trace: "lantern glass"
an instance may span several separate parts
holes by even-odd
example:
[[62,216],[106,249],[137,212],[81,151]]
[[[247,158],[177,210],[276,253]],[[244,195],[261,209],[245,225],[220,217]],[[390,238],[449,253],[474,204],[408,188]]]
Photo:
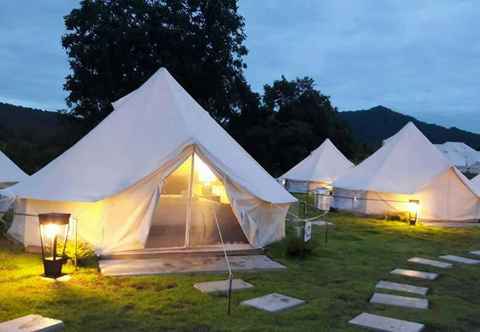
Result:
[[409,219],[410,225],[415,225],[418,219],[418,215],[420,207],[420,203],[419,200],[409,200],[408,207],[409,215]]
[[39,215],[39,222],[42,251],[42,257],[44,265],[45,276],[55,278],[60,276],[62,267],[66,260],[65,252],[68,239],[70,214],[50,213]]

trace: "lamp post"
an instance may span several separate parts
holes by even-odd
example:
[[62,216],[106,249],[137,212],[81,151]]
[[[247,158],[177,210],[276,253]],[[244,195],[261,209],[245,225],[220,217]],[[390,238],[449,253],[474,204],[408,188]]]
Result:
[[409,222],[411,226],[415,225],[418,219],[418,214],[420,205],[420,201],[418,200],[409,200]]
[[[66,261],[66,257],[65,252],[68,238],[70,214],[56,213],[47,213],[45,214],[39,214],[39,222],[41,243],[43,266],[44,264],[44,272],[46,277],[57,278],[61,275],[62,266]],[[60,245],[59,241],[63,241],[64,242]]]

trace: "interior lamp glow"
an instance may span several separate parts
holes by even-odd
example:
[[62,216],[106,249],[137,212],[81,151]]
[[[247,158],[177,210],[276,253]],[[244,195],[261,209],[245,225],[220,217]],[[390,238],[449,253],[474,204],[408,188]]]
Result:
[[39,214],[39,222],[42,257],[44,268],[45,277],[55,278],[60,277],[63,264],[65,263],[67,258],[65,254],[68,238],[70,214],[56,213],[48,213],[46,214]]
[[418,215],[420,208],[420,201],[418,200],[409,200],[408,207],[409,217],[409,221],[410,225],[415,225],[418,219]]
[[216,177],[207,164],[205,164],[201,158],[196,155],[195,156],[195,162],[194,160],[195,167],[198,172],[199,179],[202,183],[207,184],[207,185],[216,180]]

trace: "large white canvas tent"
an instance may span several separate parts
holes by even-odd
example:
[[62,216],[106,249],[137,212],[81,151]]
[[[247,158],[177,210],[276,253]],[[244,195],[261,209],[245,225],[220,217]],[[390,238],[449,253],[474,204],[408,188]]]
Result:
[[463,221],[476,220],[480,218],[480,199],[478,194],[465,176],[452,165],[444,156],[412,123],[409,123],[395,135],[387,140],[381,148],[347,174],[334,182],[335,192],[334,204],[336,208],[372,215],[379,215],[402,214],[409,210],[409,200],[418,200],[420,204],[419,215],[420,219],[442,221],[446,220]]
[[22,171],[19,167],[4,154],[0,150],[0,189],[5,188],[16,183],[25,179],[29,176]]
[[173,78],[166,69],[160,69],[138,89],[113,103],[114,111],[87,135],[71,148],[33,176],[10,189],[16,196],[16,215],[8,233],[26,246],[39,246],[38,214],[50,212],[70,213],[78,223],[78,231],[81,238],[90,243],[101,253],[106,253],[147,248],[195,248],[205,246],[218,246],[220,242],[216,221],[224,233],[224,241],[228,243],[245,243],[253,247],[261,247],[283,237],[285,218],[289,205],[296,200],[243,150]]
[[288,171],[279,178],[284,181],[287,189],[292,192],[306,192],[314,190],[317,188],[330,187],[331,183],[337,178],[345,174],[354,167],[354,164],[347,159],[335,146],[328,138],[317,148],[311,154]]
[[465,173],[476,173],[480,172],[480,151],[477,151],[466,144],[461,142],[447,142],[442,144],[437,144],[436,147],[446,156],[449,161],[461,171]]

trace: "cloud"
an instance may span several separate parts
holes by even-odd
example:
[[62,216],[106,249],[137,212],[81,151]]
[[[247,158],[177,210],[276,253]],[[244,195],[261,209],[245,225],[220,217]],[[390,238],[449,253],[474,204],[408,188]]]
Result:
[[316,79],[318,89],[331,96],[334,104],[342,110],[352,110],[366,108],[381,104],[422,119],[450,126],[456,126],[480,132],[480,121],[474,122],[471,117],[479,119],[478,100],[480,65],[480,22],[476,19],[480,13],[480,3],[473,1],[341,1],[332,0],[312,1],[270,1],[240,0],[240,11],[246,17],[247,46],[250,50],[247,60],[247,78],[256,90],[261,91],[263,84],[272,82],[283,74],[288,78],[308,75]]

